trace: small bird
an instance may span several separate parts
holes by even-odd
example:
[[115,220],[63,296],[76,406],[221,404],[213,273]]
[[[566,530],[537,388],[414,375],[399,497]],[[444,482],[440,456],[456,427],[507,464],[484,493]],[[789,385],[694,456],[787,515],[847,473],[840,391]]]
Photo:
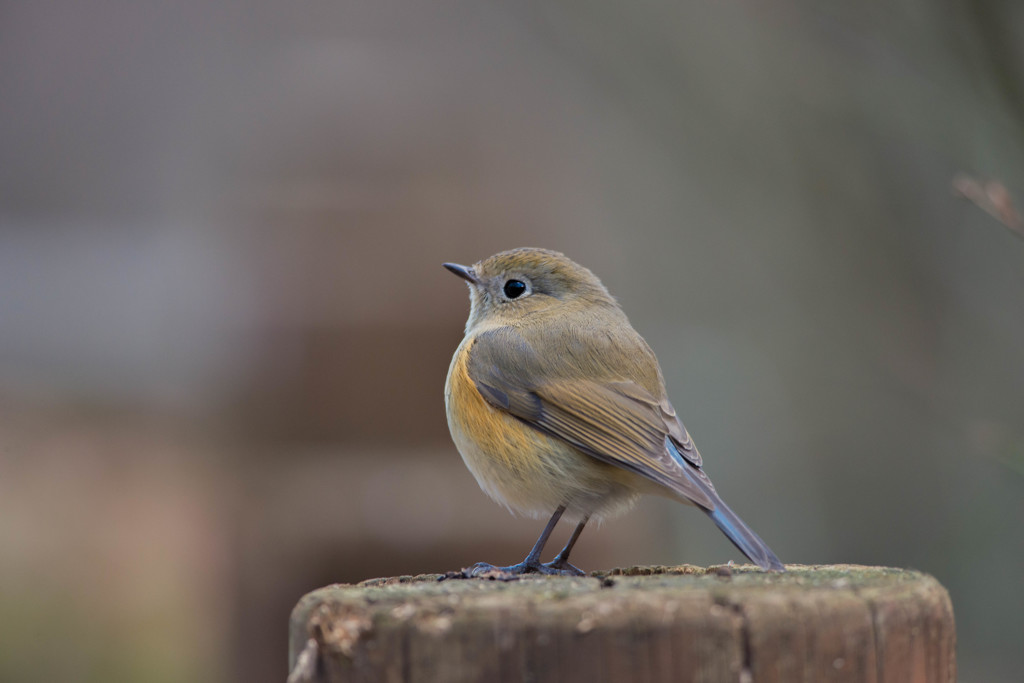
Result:
[[[610,517],[627,511],[642,493],[659,494],[702,509],[747,558],[766,570],[784,571],[784,566],[764,542],[722,501],[702,467],[702,458],[667,397],[661,370],[653,351],[632,326],[616,301],[592,272],[556,251],[521,247],[496,254],[470,267],[452,263],[442,264],[469,284],[471,307],[463,339],[453,357],[446,380],[445,399],[448,424],[455,445],[483,491],[511,511],[537,518],[552,514],[540,537],[523,562],[503,568],[480,562],[462,573],[467,576],[528,573],[580,575],[584,572],[568,563],[570,552],[589,519]],[[568,542],[551,562],[541,563],[540,556],[552,530],[563,516],[577,524]]]

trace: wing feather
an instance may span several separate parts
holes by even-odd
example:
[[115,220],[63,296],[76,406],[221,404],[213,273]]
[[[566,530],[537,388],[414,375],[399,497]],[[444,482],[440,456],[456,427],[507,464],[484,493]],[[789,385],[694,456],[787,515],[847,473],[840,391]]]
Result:
[[[625,354],[591,354],[581,360],[590,366],[579,368],[580,356],[541,357],[516,329],[501,328],[480,334],[471,348],[468,366],[469,375],[483,398],[493,407],[511,414],[529,426],[561,440],[596,459],[634,472],[671,489],[708,510],[716,508],[713,499],[692,481],[694,475],[703,480],[700,455],[668,400],[657,376],[659,397],[630,377],[630,367],[611,367],[601,359],[621,357]],[[635,339],[617,340],[619,344],[638,344],[637,349],[627,349],[627,353],[651,352],[634,332]],[[677,447],[670,450],[669,441]]]

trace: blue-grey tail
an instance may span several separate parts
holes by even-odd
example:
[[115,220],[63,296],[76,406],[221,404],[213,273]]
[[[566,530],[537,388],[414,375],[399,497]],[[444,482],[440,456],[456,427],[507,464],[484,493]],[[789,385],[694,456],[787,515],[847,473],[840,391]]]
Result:
[[[691,480],[714,504],[714,509],[708,509],[699,503],[698,505],[745,556],[764,570],[785,571],[784,565],[762,539],[726,505],[705,476],[696,467],[684,460],[678,452],[673,453],[683,465],[683,470]],[[674,445],[670,445],[671,450],[675,450]]]
[[713,495],[717,507],[713,510],[705,510],[706,514],[711,518],[718,527],[746,557],[763,569],[779,571],[785,571],[785,567],[763,540],[740,519],[718,496]]

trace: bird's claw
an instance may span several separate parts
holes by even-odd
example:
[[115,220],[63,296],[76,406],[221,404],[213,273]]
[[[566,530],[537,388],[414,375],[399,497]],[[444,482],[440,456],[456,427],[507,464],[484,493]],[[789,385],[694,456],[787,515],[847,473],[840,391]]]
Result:
[[557,559],[549,563],[542,565],[545,569],[544,573],[561,575],[576,576],[583,576],[587,573],[565,560]]
[[513,565],[501,567],[482,562],[462,570],[462,577],[467,578],[483,578],[506,581],[514,580],[520,576],[533,573],[544,575],[582,576],[585,572],[566,562],[557,560],[546,564],[535,561],[524,560],[523,562]]

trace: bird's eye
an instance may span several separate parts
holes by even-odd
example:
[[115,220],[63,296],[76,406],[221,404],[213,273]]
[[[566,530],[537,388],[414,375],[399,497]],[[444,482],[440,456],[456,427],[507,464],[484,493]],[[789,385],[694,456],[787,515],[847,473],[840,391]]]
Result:
[[503,291],[506,297],[510,299],[514,299],[522,295],[527,289],[526,284],[519,280],[511,279],[504,284]]

